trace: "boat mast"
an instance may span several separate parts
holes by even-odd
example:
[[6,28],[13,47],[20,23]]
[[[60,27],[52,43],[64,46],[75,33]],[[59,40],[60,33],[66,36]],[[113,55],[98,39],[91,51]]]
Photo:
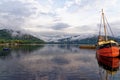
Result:
[[102,10],[102,15],[104,28],[105,37],[105,41],[107,41],[107,33],[105,21],[103,9]]

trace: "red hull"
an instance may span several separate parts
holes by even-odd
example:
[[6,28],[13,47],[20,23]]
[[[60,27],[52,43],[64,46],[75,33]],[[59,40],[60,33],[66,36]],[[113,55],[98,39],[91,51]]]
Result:
[[108,47],[110,48],[105,48],[99,49],[97,50],[97,54],[101,56],[110,57],[118,57],[119,55],[119,47]]

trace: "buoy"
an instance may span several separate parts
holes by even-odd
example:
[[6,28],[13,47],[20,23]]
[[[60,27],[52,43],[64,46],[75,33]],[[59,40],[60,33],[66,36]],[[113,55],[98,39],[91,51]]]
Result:
[[11,49],[9,48],[3,48],[3,51],[7,51]]

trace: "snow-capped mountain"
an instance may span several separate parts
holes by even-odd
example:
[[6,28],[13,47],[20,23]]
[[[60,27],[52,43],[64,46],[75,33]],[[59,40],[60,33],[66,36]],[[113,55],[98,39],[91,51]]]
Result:
[[73,35],[63,34],[65,35],[49,35],[51,36],[46,35],[39,37],[42,39],[47,42],[65,42],[70,41],[68,42],[72,41],[71,42],[73,41],[80,40],[87,38],[90,38],[95,36],[97,35],[91,34],[85,34],[75,35],[71,34]]
[[[79,35],[56,35],[52,36],[51,34],[51,36],[47,36],[47,39],[49,39],[45,41],[49,43],[53,43],[66,44],[96,44],[97,42],[98,35],[92,34],[81,34]],[[108,36],[109,38],[117,40],[119,43],[120,41],[120,37],[114,37]],[[44,40],[44,39],[43,38],[43,40]]]

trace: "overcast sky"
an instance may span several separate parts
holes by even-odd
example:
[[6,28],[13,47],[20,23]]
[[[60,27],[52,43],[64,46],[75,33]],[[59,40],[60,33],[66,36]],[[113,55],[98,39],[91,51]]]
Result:
[[113,30],[117,30],[114,32],[120,32],[120,0],[0,0],[0,29],[9,28],[11,29],[24,30],[29,32],[46,34],[53,33],[51,34],[62,33],[75,33],[79,34],[84,33],[97,33],[98,31],[98,25],[100,22],[101,10],[103,7],[106,16]]

